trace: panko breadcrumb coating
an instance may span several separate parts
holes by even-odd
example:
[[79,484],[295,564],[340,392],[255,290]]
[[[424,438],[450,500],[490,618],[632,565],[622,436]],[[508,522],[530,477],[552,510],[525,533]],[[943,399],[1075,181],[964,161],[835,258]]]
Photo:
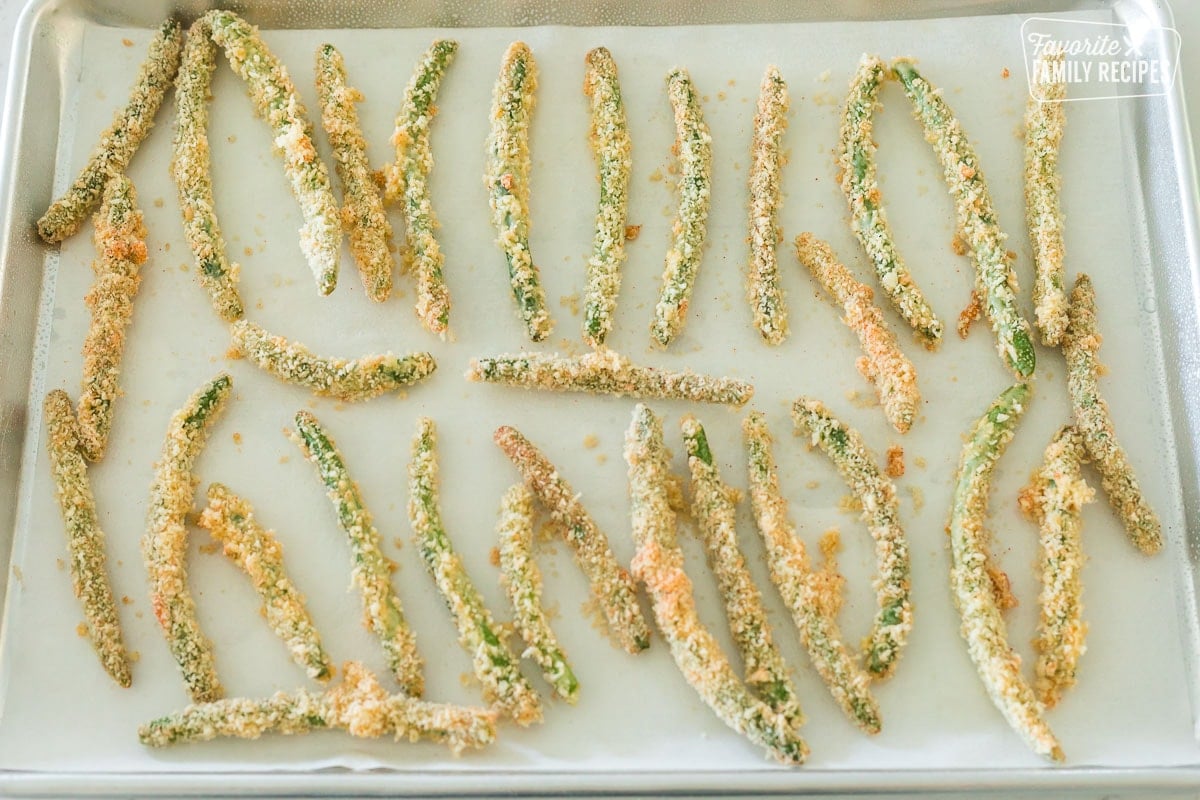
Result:
[[73,589],[83,606],[87,632],[106,672],[123,688],[131,685],[130,661],[125,649],[119,617],[106,565],[105,536],[100,528],[86,464],[80,450],[78,433],[71,401],[65,391],[53,390],[45,397],[46,440],[57,500],[65,524]]

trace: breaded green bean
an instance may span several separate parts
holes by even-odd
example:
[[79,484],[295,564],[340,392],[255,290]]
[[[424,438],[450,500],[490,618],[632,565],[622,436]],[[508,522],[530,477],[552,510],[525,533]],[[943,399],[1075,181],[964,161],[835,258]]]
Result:
[[926,347],[932,349],[940,344],[943,326],[928,303],[897,250],[882,202],[875,161],[876,146],[873,140],[873,116],[878,104],[879,89],[888,72],[886,64],[876,56],[864,54],[851,80],[841,123],[837,160],[842,190],[846,197],[851,217],[851,228],[873,265],[881,287],[903,319],[911,326]]
[[795,726],[802,724],[804,719],[787,667],[774,641],[762,596],[747,567],[745,558],[737,542],[735,493],[722,479],[713,459],[704,428],[694,416],[688,415],[680,421],[691,475],[692,515],[698,524],[709,565],[716,577],[735,644],[742,657],[746,683],[756,695]]
[[336,286],[342,233],[339,210],[333,196],[328,170],[317,152],[312,139],[312,126],[304,106],[286,68],[260,38],[258,30],[230,11],[214,10],[204,15],[211,28],[212,41],[223,48],[233,70],[244,80],[257,112],[270,126],[274,139],[274,147],[283,159],[285,172],[301,210],[304,222],[299,231],[301,249],[311,268],[320,293],[327,296]]
[[488,159],[484,180],[488,190],[493,222],[497,232],[497,243],[505,254],[511,283],[519,314],[531,339],[536,342],[544,340],[552,330],[553,323],[546,306],[545,292],[540,280],[539,271],[532,258],[529,243],[530,214],[529,207],[530,174],[529,135],[537,81],[537,66],[527,44],[518,41],[511,44],[504,55],[495,88],[491,110],[491,128],[487,144]]
[[985,521],[992,474],[996,463],[1011,439],[1029,396],[1029,386],[1020,382],[1005,390],[973,426],[960,457],[949,524],[952,563],[950,579],[955,601],[962,620],[961,631],[979,675],[990,697],[1009,724],[1036,753],[1056,761],[1063,760],[1064,754],[1056,738],[1042,717],[1042,708],[1020,671],[1020,657],[1008,643],[1005,623],[996,599],[997,593],[989,566],[990,558]]
[[351,478],[336,444],[312,414],[302,410],[295,415],[296,431],[285,431],[316,467],[336,510],[339,523],[347,535],[352,555],[352,580],[361,592],[365,624],[380,639],[389,667],[406,694],[418,698],[423,692],[422,661],[416,647],[415,635],[406,622],[400,600],[391,582],[392,563],[382,552],[380,535],[363,503],[357,483]]
[[285,571],[282,547],[271,531],[264,528],[258,523],[248,502],[220,483],[209,484],[207,492],[208,504],[199,517],[197,525],[208,530],[212,537],[223,545],[223,552],[246,572],[262,601],[266,619],[272,630],[283,640],[293,661],[303,669],[310,678],[326,682],[332,675],[332,666],[301,594]]
[[103,457],[112,427],[113,405],[120,393],[119,380],[126,330],[131,321],[133,301],[140,284],[139,267],[147,258],[146,233],[141,212],[137,208],[136,191],[127,177],[118,174],[107,186],[99,213],[96,218],[94,239],[97,257],[92,266],[96,278],[84,300],[93,314],[83,347],[84,361],[81,392],[77,409],[79,442],[83,454],[91,461],[98,461]]
[[1081,479],[1080,466],[1086,455],[1081,436],[1074,427],[1066,426],[1059,430],[1045,452],[1042,465],[1034,473],[1029,484],[1020,494],[1021,505],[1039,524],[1039,569],[1042,585],[1039,601],[1040,616],[1034,646],[1037,653],[1034,688],[1040,701],[1048,708],[1054,707],[1065,691],[1075,684],[1078,659],[1084,654],[1087,626],[1082,619],[1082,571],[1084,559],[1081,536],[1081,508],[1094,499],[1094,491]]
[[710,133],[703,119],[700,102],[687,70],[675,67],[667,76],[667,93],[673,109],[676,131],[675,148],[679,161],[679,207],[673,226],[673,241],[665,260],[663,284],[651,329],[652,336],[661,345],[668,345],[683,327],[703,250],[711,195],[712,150]]
[[574,550],[577,562],[587,578],[593,595],[603,612],[614,640],[629,653],[635,654],[647,648],[650,642],[650,631],[638,602],[636,585],[628,572],[616,560],[607,537],[598,527],[580,500],[580,496],[543,453],[515,428],[501,425],[494,433],[493,440],[521,473],[526,484],[536,495],[557,523],[563,526],[567,542]]
[[409,386],[429,376],[436,368],[436,362],[429,352],[419,352],[399,357],[389,353],[364,356],[353,360],[316,356],[302,345],[280,336],[273,336],[257,325],[246,320],[238,320],[231,327],[234,349],[261,368],[283,381],[307,387],[317,395],[333,397],[346,402],[362,401]]
[[[1059,150],[1064,131],[1066,85],[1064,80],[1037,84],[1039,93],[1031,92],[1026,107],[1024,169],[1026,216],[1033,252],[1035,275],[1033,290],[1036,324],[1045,345],[1058,345],[1067,327],[1067,297],[1064,272],[1063,220],[1060,203],[1061,178],[1058,168]],[[1044,60],[1062,62],[1064,57],[1061,52]]]
[[787,502],[781,493],[770,433],[761,412],[751,412],[742,423],[748,452],[749,494],[757,526],[766,548],[771,579],[788,608],[813,665],[838,704],[850,719],[867,733],[877,733],[882,728],[879,708],[870,691],[870,678],[849,654],[835,617],[840,598],[816,580],[804,546],[788,516]]
[[518,484],[509,488],[502,498],[498,527],[500,579],[514,609],[514,624],[528,648],[521,655],[532,658],[541,670],[544,678],[558,697],[573,705],[578,700],[578,681],[549,623],[542,601],[542,578],[533,556],[533,494],[524,485]]
[[644,404],[638,404],[625,439],[624,454],[628,467],[632,512],[632,533],[637,549],[631,571],[646,587],[660,631],[669,644],[674,661],[689,684],[724,723],[770,753],[779,762],[791,765],[803,763],[809,750],[788,719],[754,697],[737,676],[712,634],[704,627],[697,612],[692,585],[683,568],[683,555],[676,538],[676,517],[668,503],[667,478],[669,469],[661,422]]
[[38,234],[48,243],[60,242],[76,232],[89,212],[99,203],[106,186],[114,177],[124,174],[132,158],[152,127],[165,93],[174,79],[179,68],[182,48],[182,30],[179,22],[168,18],[162,25],[149,47],[146,58],[140,67],[129,99],[124,107],[115,113],[112,125],[104,132],[86,164],[65,195],[54,201],[37,223]]
[[916,383],[916,368],[900,349],[895,337],[887,326],[881,311],[873,302],[873,291],[865,285],[856,281],[847,268],[839,262],[829,245],[807,232],[796,238],[795,246],[799,259],[844,311],[843,320],[858,337],[865,355],[856,362],[859,372],[876,387],[881,405],[888,420],[899,433],[905,433],[910,429],[920,403],[920,393]]
[[754,122],[749,179],[749,236],[750,252],[747,291],[754,317],[754,324],[766,342],[773,345],[780,344],[788,334],[787,310],[780,285],[776,249],[781,237],[778,221],[778,210],[781,202],[782,138],[787,126],[789,99],[786,83],[776,66],[769,65],[762,80]]
[[392,142],[396,150],[396,161],[387,174],[386,197],[391,203],[401,199],[407,227],[405,249],[407,265],[416,272],[417,292],[416,312],[426,329],[441,336],[447,331],[450,309],[450,296],[443,274],[444,259],[435,235],[438,223],[433,210],[429,187],[429,177],[433,167],[433,158],[430,143],[430,127],[437,110],[435,102],[443,75],[457,52],[458,42],[440,38],[432,43],[415,70],[406,90],[404,101],[396,121]]
[[204,447],[210,427],[222,411],[231,393],[232,378],[223,372],[199,388],[172,417],[167,429],[161,458],[156,467],[150,493],[147,528],[142,544],[143,557],[149,576],[152,609],[178,665],[193,702],[202,703],[220,699],[224,694],[217,675],[211,643],[201,630],[194,601],[187,583],[186,559],[188,534],[185,519],[192,507],[193,494],[198,481],[193,471],[195,461]]
[[600,191],[592,253],[587,266],[583,331],[583,339],[594,348],[603,345],[611,328],[621,281],[621,270],[624,262],[628,203],[628,188],[632,166],[631,146],[616,65],[609,50],[598,46],[588,52],[585,59],[586,69],[583,90],[589,99],[590,111],[589,141],[598,166]]
[[459,642],[472,658],[475,674],[482,684],[485,700],[500,709],[520,725],[525,726],[542,721],[542,707],[538,696],[520,672],[518,659],[512,652],[450,541],[441,518],[439,503],[436,433],[433,420],[421,416],[413,443],[409,472],[408,516],[422,560],[451,613],[459,633]]
[[57,501],[65,524],[73,589],[83,606],[88,635],[106,672],[123,688],[131,685],[130,662],[124,646],[119,617],[106,565],[105,536],[100,528],[85,461],[80,451],[77,427],[69,396],[62,389],[47,393],[44,404],[47,432],[46,440]]
[[1101,485],[1134,545],[1147,555],[1156,553],[1162,548],[1163,540],[1160,520],[1143,495],[1131,463],[1118,441],[1107,403],[1099,394],[1097,382],[1100,368],[1098,357],[1102,339],[1096,322],[1095,294],[1090,278],[1085,274],[1078,274],[1070,297],[1068,327],[1061,342],[1068,369],[1068,387],[1077,427],[1082,435],[1087,452],[1101,476]]
[[413,742],[424,739],[444,744],[456,755],[469,748],[476,749],[495,741],[495,712],[486,709],[426,702],[404,695],[389,695],[381,687],[376,676],[357,662],[347,662],[343,668],[344,678],[339,684],[320,694],[301,689],[290,693],[279,692],[266,699],[231,699],[189,706],[182,711],[152,721],[138,728],[139,741],[145,746],[160,747],[181,743],[207,741],[220,737],[256,739],[265,733],[297,735],[320,729],[344,729],[352,736],[372,738],[392,734],[397,741],[406,740]]
[[170,171],[178,191],[185,237],[196,263],[198,279],[209,295],[214,309],[221,319],[231,322],[244,316],[244,306],[237,289],[240,265],[229,261],[214,204],[210,149],[208,136],[209,94],[218,51],[212,40],[208,17],[201,17],[189,28],[176,83],[177,118]]
[[753,396],[754,387],[747,382],[731,378],[697,374],[690,371],[675,372],[634,364],[613,350],[601,349],[576,357],[568,357],[536,352],[472,359],[467,375],[468,380],[495,383],[554,392],[581,392],[651,399],[678,399],[742,406]]
[[898,59],[892,63],[892,71],[902,82],[906,93],[913,104],[915,117],[923,124],[926,139],[932,144],[941,163],[948,188],[955,201],[958,230],[971,250],[976,269],[976,283],[985,300],[985,310],[995,333],[1000,356],[1018,378],[1030,378],[1035,371],[1036,357],[1029,325],[1016,306],[1017,280],[977,157],[959,122],[947,105],[941,93],[919,74],[910,59]]
[[395,263],[389,246],[392,239],[392,229],[385,212],[380,191],[372,179],[367,156],[367,146],[354,104],[364,99],[361,92],[349,86],[343,56],[332,44],[322,44],[316,52],[316,82],[321,110],[322,124],[328,137],[338,175],[343,188],[342,225],[348,234],[351,249],[367,296],[377,302],[384,302],[391,293]]
[[900,523],[898,502],[894,484],[879,468],[875,457],[857,432],[839,420],[818,400],[801,397],[792,405],[792,417],[797,429],[804,434],[829,457],[845,481],[862,503],[862,516],[875,542],[877,573],[874,581],[878,610],[870,633],[863,642],[867,670],[876,678],[887,678],[895,667],[912,626],[910,561],[907,541]]

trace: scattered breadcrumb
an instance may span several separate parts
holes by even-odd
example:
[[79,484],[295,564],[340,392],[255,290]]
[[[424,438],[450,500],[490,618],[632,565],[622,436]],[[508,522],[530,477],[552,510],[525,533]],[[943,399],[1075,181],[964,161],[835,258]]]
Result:
[[971,325],[982,316],[983,311],[982,294],[977,290],[972,290],[970,300],[966,307],[960,312],[957,324],[957,332],[961,339],[965,339],[968,337]]
[[886,453],[886,473],[889,477],[896,478],[903,476],[905,472],[904,451],[902,446],[896,444],[889,447]]

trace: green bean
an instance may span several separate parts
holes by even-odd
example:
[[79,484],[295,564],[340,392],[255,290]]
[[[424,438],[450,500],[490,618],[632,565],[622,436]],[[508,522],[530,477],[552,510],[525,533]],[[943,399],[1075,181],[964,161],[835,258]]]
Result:
[[780,488],[776,465],[771,449],[771,436],[761,412],[751,412],[742,423],[748,451],[749,493],[757,526],[766,548],[771,579],[791,613],[803,644],[815,668],[837,703],[851,720],[868,733],[878,733],[881,727],[879,708],[870,691],[870,678],[850,655],[842,639],[835,612],[839,598],[817,582],[803,543],[789,519],[787,505]]
[[272,629],[284,642],[294,662],[306,671],[309,677],[324,682],[332,676],[332,667],[301,594],[285,571],[282,547],[272,532],[259,525],[248,502],[222,484],[212,483],[207,490],[208,504],[196,523],[209,531],[213,538],[222,544],[224,553],[246,572],[262,601],[266,619]]
[[385,302],[392,288],[394,261],[390,248],[392,229],[385,212],[379,189],[372,180],[364,138],[355,105],[363,99],[361,92],[349,86],[343,56],[332,44],[322,44],[316,52],[316,83],[320,102],[322,123],[328,137],[338,175],[343,188],[342,224],[348,233],[350,244],[367,296],[377,302]]
[[139,267],[147,259],[146,233],[141,212],[137,208],[136,191],[127,177],[118,174],[107,186],[99,213],[95,220],[95,246],[98,257],[93,263],[94,283],[85,300],[93,315],[84,343],[84,362],[81,393],[77,409],[79,443],[84,456],[91,461],[99,461],[104,455],[112,426],[113,404],[120,393],[118,382],[123,354],[126,329],[131,322],[133,301],[140,284]]
[[265,733],[297,735],[320,729],[345,729],[351,736],[376,738],[391,733],[397,741],[423,739],[443,743],[456,755],[468,748],[477,749],[495,741],[495,713],[485,709],[425,702],[405,695],[387,695],[373,674],[354,661],[344,665],[344,680],[320,695],[303,689],[290,693],[279,692],[266,699],[231,699],[189,706],[180,712],[156,719],[139,727],[139,742],[152,748],[181,743],[207,741],[220,737],[255,739]]
[[754,693],[776,712],[798,727],[804,718],[783,658],[775,644],[761,593],[747,567],[745,558],[737,542],[735,493],[722,479],[713,459],[704,428],[695,417],[688,415],[680,421],[691,475],[692,515],[699,527],[710,567],[715,574],[734,641],[742,657],[746,683]]
[[304,218],[300,233],[300,246],[312,270],[320,293],[327,296],[336,286],[342,234],[339,211],[333,196],[328,172],[312,141],[312,125],[287,70],[259,36],[258,30],[230,11],[212,10],[203,17],[209,22],[212,40],[223,48],[232,68],[246,82],[248,91],[258,113],[267,121],[274,137],[274,147],[283,159],[285,171]]
[[637,404],[625,441],[624,457],[628,465],[632,513],[632,531],[637,550],[632,567],[634,575],[646,586],[659,628],[669,644],[674,661],[689,684],[724,723],[768,751],[779,762],[791,765],[803,763],[809,750],[788,719],[754,697],[736,675],[712,634],[704,627],[697,612],[692,585],[683,568],[683,554],[677,542],[675,513],[669,507],[666,477],[669,473],[661,422],[644,404]]
[[781,201],[782,138],[787,126],[789,99],[786,83],[776,66],[770,65],[766,70],[761,84],[754,124],[749,177],[749,234],[750,254],[748,274],[748,296],[754,316],[754,324],[766,342],[773,345],[780,344],[788,334],[787,310],[779,280],[776,250],[781,234],[778,222],[778,211]]
[[346,402],[364,401],[387,392],[399,390],[426,378],[437,368],[432,355],[424,351],[400,357],[390,354],[370,355],[351,360],[316,356],[302,345],[279,336],[273,336],[258,326],[246,320],[239,320],[230,327],[235,351],[250,359],[257,366],[284,381],[306,387],[318,395],[333,397]]
[[106,672],[123,688],[131,685],[130,662],[124,646],[119,617],[106,565],[105,536],[99,525],[94,498],[88,478],[86,463],[80,451],[78,432],[69,396],[63,390],[54,390],[46,395],[44,406],[47,428],[47,446],[57,499],[66,529],[73,589],[83,606],[88,635]]
[[549,623],[542,601],[542,578],[533,557],[533,495],[524,485],[518,484],[509,488],[502,498],[498,533],[500,542],[498,550],[501,579],[514,610],[514,624],[527,646],[523,656],[532,658],[538,665],[547,683],[553,688],[556,695],[570,704],[576,704],[578,697],[578,681]]
[[754,387],[747,382],[731,378],[697,374],[688,370],[677,372],[637,365],[615,351],[600,349],[575,358],[536,352],[472,359],[467,375],[468,380],[496,383],[554,392],[581,392],[652,399],[678,399],[742,406],[753,396]]
[[542,721],[542,709],[538,696],[520,672],[518,660],[511,651],[450,541],[441,518],[439,501],[435,427],[431,419],[423,417],[418,420],[418,431],[413,443],[409,472],[409,492],[408,515],[423,562],[451,613],[459,633],[459,642],[472,657],[475,674],[482,684],[485,698],[523,726]]
[[589,97],[591,117],[589,139],[599,170],[600,195],[592,253],[587,266],[583,337],[593,347],[602,346],[611,328],[621,281],[621,269],[624,262],[629,183],[632,166],[631,145],[616,65],[609,50],[598,46],[587,53],[585,60],[586,66],[584,93]]
[[874,112],[878,106],[879,89],[887,74],[887,65],[876,56],[864,54],[852,78],[841,122],[837,160],[842,190],[846,197],[851,217],[851,228],[875,269],[880,285],[904,320],[912,327],[926,348],[935,348],[940,344],[943,328],[897,250],[882,202],[875,161],[876,146],[872,140]]
[[594,597],[604,613],[610,632],[621,647],[634,655],[650,646],[650,632],[638,602],[636,586],[630,575],[616,560],[606,535],[598,527],[581,502],[579,495],[544,454],[516,429],[508,426],[500,426],[494,433],[493,440],[521,473],[525,482],[565,531],[566,540],[575,552],[577,561],[588,580]]
[[912,610],[910,596],[910,564],[907,540],[900,524],[898,502],[894,485],[879,469],[875,458],[856,431],[840,421],[819,401],[802,397],[793,404],[792,415],[795,426],[829,457],[847,484],[861,500],[864,519],[875,542],[877,574],[874,582],[878,609],[871,632],[863,643],[867,670],[876,678],[888,677],[895,667],[912,626]]
[[[1067,326],[1067,299],[1064,274],[1063,220],[1059,198],[1061,179],[1058,169],[1058,157],[1065,124],[1065,80],[1039,84],[1040,94],[1031,93],[1026,105],[1024,170],[1026,217],[1032,245],[1036,276],[1033,288],[1035,308],[1035,322],[1045,344],[1058,346]],[[1042,60],[1051,63],[1064,61],[1063,53]]]
[[1020,496],[1022,506],[1039,524],[1039,569],[1042,585],[1039,601],[1040,616],[1034,646],[1038,653],[1034,687],[1039,700],[1048,708],[1054,707],[1065,691],[1075,684],[1078,660],[1086,650],[1085,642],[1087,627],[1082,620],[1082,569],[1084,560],[1081,536],[1081,509],[1084,504],[1094,499],[1094,492],[1083,480],[1080,472],[1081,462],[1087,458],[1078,429],[1068,426],[1060,429],[1046,450],[1042,464]]
[[887,326],[880,309],[873,304],[873,290],[855,280],[847,268],[839,262],[829,245],[807,232],[796,238],[795,246],[799,259],[844,311],[843,321],[857,334],[865,356],[857,361],[857,367],[866,379],[875,385],[885,415],[896,430],[903,434],[910,429],[920,403],[920,393],[916,383],[916,369],[900,349],[895,337]]
[[179,22],[168,19],[162,25],[149,47],[146,58],[141,65],[129,99],[124,107],[116,112],[111,126],[104,132],[86,164],[65,195],[54,201],[37,223],[38,234],[48,243],[60,242],[76,232],[88,214],[98,204],[109,181],[125,172],[136,151],[151,129],[165,93],[179,70],[182,45],[182,30]]
[[415,635],[406,622],[400,602],[391,582],[392,562],[382,553],[380,535],[363,503],[358,486],[352,479],[334,441],[310,412],[300,410],[295,417],[296,431],[285,431],[316,467],[336,510],[339,523],[348,537],[353,561],[352,579],[362,594],[362,604],[366,626],[380,639],[389,666],[404,691],[410,696],[419,697],[423,692],[422,662],[416,647]]
[[511,284],[521,318],[531,339],[536,342],[544,340],[552,330],[553,324],[546,307],[545,293],[540,281],[539,271],[532,258],[529,245],[529,197],[530,181],[529,130],[537,81],[537,68],[527,44],[518,41],[509,46],[504,56],[495,89],[491,111],[491,129],[487,143],[488,161],[484,180],[488,189],[493,222],[497,232],[497,241],[507,260]]
[[430,127],[437,112],[435,102],[443,75],[457,53],[458,42],[439,38],[432,43],[415,70],[406,90],[404,102],[397,117],[392,142],[396,149],[396,162],[387,173],[386,199],[390,201],[402,200],[407,227],[406,258],[416,272],[417,288],[416,312],[428,331],[441,335],[447,330],[450,310],[450,297],[443,273],[444,258],[434,233],[438,224],[432,206],[429,187],[429,176],[434,165],[430,143]]
[[957,120],[941,96],[917,71],[911,61],[899,59],[892,63],[892,70],[904,85],[905,91],[913,104],[915,116],[924,126],[926,139],[932,144],[942,164],[945,179],[956,206],[958,228],[972,252],[976,268],[976,283],[985,300],[985,309],[997,339],[997,346],[1001,357],[1018,378],[1030,378],[1035,371],[1036,357],[1028,323],[1016,307],[1017,281],[976,154]]
[[1043,719],[1041,706],[1020,672],[1020,657],[1008,643],[1005,623],[996,599],[996,588],[989,568],[990,560],[985,522],[991,478],[996,462],[1013,436],[1016,424],[1025,409],[1029,395],[1029,386],[1020,382],[1005,390],[973,426],[960,457],[949,525],[952,558],[951,581],[954,598],[962,620],[961,632],[967,643],[969,653],[989,695],[1008,723],[1036,753],[1056,761],[1063,760],[1064,754],[1056,738]]
[[680,171],[679,186],[679,207],[673,226],[674,238],[665,260],[663,284],[651,329],[652,336],[661,345],[668,345],[683,327],[704,245],[711,194],[711,176],[712,162],[711,137],[703,118],[697,94],[687,71],[676,67],[667,76],[668,97],[672,105],[676,130],[675,149],[678,154]]
[[1159,518],[1146,500],[1128,457],[1118,441],[1107,403],[1099,394],[1097,382],[1099,371],[1098,355],[1101,341],[1096,319],[1094,290],[1087,274],[1079,274],[1076,279],[1068,307],[1069,323],[1061,343],[1068,367],[1068,387],[1077,426],[1083,438],[1085,448],[1101,477],[1101,485],[1112,507],[1120,518],[1133,544],[1148,555],[1156,553],[1162,548],[1163,540]]
[[213,308],[221,319],[231,322],[244,316],[244,306],[237,289],[240,265],[229,261],[214,204],[210,149],[207,131],[209,96],[217,51],[212,39],[208,17],[201,17],[189,28],[176,83],[177,120],[170,169],[179,196],[185,237],[196,263],[198,279],[209,294]]
[[147,529],[141,546],[150,584],[152,610],[166,637],[172,654],[178,664],[193,702],[202,703],[220,699],[223,689],[217,676],[211,643],[201,629],[187,581],[186,560],[188,534],[185,519],[192,506],[193,493],[198,481],[193,472],[194,464],[206,442],[209,428],[222,411],[231,393],[232,378],[223,372],[199,388],[171,418],[166,434],[161,458],[156,467],[150,494]]

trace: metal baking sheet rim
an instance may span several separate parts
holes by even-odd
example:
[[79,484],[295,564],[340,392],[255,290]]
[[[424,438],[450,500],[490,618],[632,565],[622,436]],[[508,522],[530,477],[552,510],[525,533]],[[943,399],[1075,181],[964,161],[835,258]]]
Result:
[[[474,773],[350,771],[218,774],[178,772],[122,774],[62,773],[0,770],[0,792],[7,795],[222,794],[389,794],[462,795],[594,793],[720,793],[730,791],[772,794],[796,789],[795,775],[772,770],[738,775],[735,787],[726,773],[580,772],[525,773],[496,771]],[[40,261],[41,252],[31,225],[20,226],[19,194],[50,194],[19,158],[22,140],[30,135],[31,64],[35,37],[47,15],[62,7],[62,0],[30,0],[20,17],[14,36],[0,134],[0,359],[0,517],[0,597],[7,590],[31,357],[36,302],[21,302],[40,293],[40,278],[14,273],[24,251]],[[1176,439],[1191,445],[1178,448],[1186,518],[1200,518],[1200,402],[1188,404],[1186,397],[1200,394],[1200,200],[1181,77],[1166,99],[1174,181],[1165,182],[1158,169],[1142,179],[1144,193],[1152,196],[1147,206],[1151,253],[1157,263],[1186,278],[1190,296],[1170,298],[1171,334],[1163,341],[1178,368],[1167,380]],[[1169,792],[1200,789],[1200,766],[1126,769],[1079,767],[1006,770],[884,770],[869,772],[804,770],[807,793],[864,795],[909,792],[1088,790]],[[1189,531],[1186,558],[1179,561],[1181,586],[1191,586],[1191,599],[1180,599],[1181,612],[1194,617],[1192,602],[1200,575],[1200,544]],[[1174,17],[1164,0],[1118,0],[1113,5],[1163,27],[1170,27]],[[946,12],[936,2],[911,4],[922,13]],[[1002,13],[995,4],[980,8],[960,7],[962,13]],[[1014,3],[1005,12],[1020,12],[1025,3]],[[53,178],[53,170],[39,176],[42,184]],[[1192,706],[1200,700],[1193,683]],[[1176,214],[1163,213],[1176,201]],[[1149,161],[1148,147],[1139,154]]]

